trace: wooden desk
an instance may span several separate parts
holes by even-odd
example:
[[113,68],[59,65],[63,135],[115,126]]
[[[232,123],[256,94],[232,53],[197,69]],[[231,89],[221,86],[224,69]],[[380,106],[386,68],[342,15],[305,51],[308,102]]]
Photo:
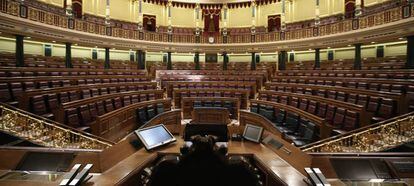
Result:
[[[307,184],[302,180],[306,177],[298,171],[267,147],[263,145],[250,142],[242,142],[230,141],[228,144],[228,154],[235,154],[251,155],[258,164],[259,167],[266,169],[269,177],[281,181],[287,185],[302,186]],[[178,154],[184,142],[180,137],[177,137],[177,142],[161,148],[155,152],[148,152],[144,149],[141,149],[135,153],[100,175],[94,176],[86,185],[127,185],[127,178],[133,176],[132,174],[139,172],[143,168],[151,162],[156,159],[158,154]]]
[[[180,152],[180,148],[184,143],[183,138],[176,136],[178,142],[159,148],[154,151],[149,152],[142,148],[138,150],[129,149],[129,141],[136,137],[132,135],[127,139],[122,142],[125,146],[116,149],[112,152],[112,156],[100,156],[107,161],[112,161],[114,155],[117,156],[121,155],[130,151],[134,151],[102,173],[92,175],[94,176],[84,185],[93,186],[131,185],[133,183],[137,184],[138,175],[146,167],[155,161],[160,155],[169,154],[177,154]],[[273,186],[275,182],[282,183],[285,185],[292,185],[296,186],[307,185],[302,181],[305,176],[284,160],[271,149],[264,145],[251,142],[242,142],[230,141],[228,144],[229,155],[243,155],[252,157],[257,166],[265,172],[268,182],[267,186]],[[0,180],[0,185],[20,185],[29,186],[46,185],[58,185],[62,178],[60,175],[55,181],[39,180],[10,180]],[[97,163],[84,160],[77,160],[77,163]]]
[[192,112],[192,119],[191,123],[210,124],[226,124],[226,125],[230,123],[230,115],[229,111],[225,108],[217,107],[196,107]]

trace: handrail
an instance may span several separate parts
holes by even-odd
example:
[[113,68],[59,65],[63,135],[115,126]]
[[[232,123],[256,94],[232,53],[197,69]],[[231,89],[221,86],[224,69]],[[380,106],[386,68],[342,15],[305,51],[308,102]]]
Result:
[[0,130],[10,134],[27,140],[39,145],[52,148],[59,148],[98,149],[105,149],[113,145],[114,143],[108,141],[98,137],[60,124],[46,119],[43,119],[30,113],[12,107],[2,103],[0,103],[0,108],[1,112],[0,119]]
[[311,153],[322,152],[334,153],[341,152],[349,152],[353,153],[360,152],[379,152],[414,140],[414,112],[413,112],[390,119],[382,122],[357,129],[341,135],[336,136],[300,147],[303,151]]

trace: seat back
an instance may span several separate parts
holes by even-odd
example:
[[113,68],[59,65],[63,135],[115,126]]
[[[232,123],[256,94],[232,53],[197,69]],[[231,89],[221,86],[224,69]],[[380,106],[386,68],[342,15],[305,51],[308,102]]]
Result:
[[308,106],[308,100],[306,99],[301,99],[300,102],[299,109],[306,111]]
[[328,105],[325,118],[328,122],[330,122],[334,119],[334,115],[336,110],[336,107],[332,105]]
[[58,103],[58,98],[56,93],[51,93],[53,94],[48,94],[47,97],[47,109],[49,113],[50,113],[57,109],[59,102]]
[[148,121],[149,120],[156,116],[156,113],[153,105],[151,105],[147,106]]
[[118,98],[114,98],[114,109],[118,109],[122,107],[123,107],[122,101],[121,98],[117,97]]
[[328,92],[328,98],[332,99],[336,99],[336,91],[331,91],[333,90],[329,91]]
[[92,118],[90,112],[89,106],[87,105],[83,105],[79,107],[79,111],[80,119],[81,120],[83,125],[86,125],[92,122]]
[[131,102],[132,104],[137,103],[139,102],[139,98],[138,95],[132,95],[131,98]]
[[12,96],[9,90],[8,84],[6,83],[0,83],[0,102],[5,102],[12,101]]
[[79,121],[79,117],[78,112],[76,108],[70,108],[66,110],[65,111],[65,124],[66,124],[72,127],[76,127],[74,128],[81,126],[80,122]]
[[257,104],[256,103],[252,103],[250,106],[250,112],[257,113],[259,113],[259,109],[257,108],[259,108]]
[[106,113],[104,103],[103,101],[100,101],[96,102],[96,104],[97,112],[99,116],[104,114]]
[[105,107],[106,113],[110,112],[116,109],[114,109],[114,108],[112,99],[108,99],[104,101],[105,105]]
[[300,118],[298,114],[294,113],[288,113],[286,117],[286,126],[290,133],[291,132],[296,132],[299,126],[300,122]]
[[384,118],[382,119],[387,119],[393,117],[395,114],[396,116],[396,102],[394,100],[386,98],[383,98],[381,101],[381,105],[379,107],[378,114],[377,114],[378,116]]
[[36,113],[34,114],[42,115],[47,113],[47,106],[46,108],[45,100],[43,95],[37,95],[30,98],[31,109],[31,112]]
[[340,101],[341,101],[345,102],[346,100],[346,93],[344,92],[338,92],[337,95],[336,99]]
[[364,106],[362,107],[367,107],[368,100],[368,96],[366,95],[358,95],[358,98],[356,104],[359,105]]
[[138,108],[137,110],[138,114],[137,113],[138,117],[137,118],[139,123],[144,124],[148,121],[147,113],[146,108],[146,107],[142,108]]
[[157,106],[157,114],[160,114],[164,112],[164,105],[162,103],[158,103]]
[[325,118],[327,109],[327,104],[325,103],[319,103],[317,114],[317,116],[322,117],[320,118]]
[[296,97],[291,97],[289,104],[289,105],[294,107],[297,108],[299,104],[299,99]]
[[344,121],[345,115],[345,109],[343,108],[337,108],[333,121],[333,126],[337,126],[339,128],[341,127]]
[[75,91],[71,91],[67,94],[69,94],[70,101],[74,101],[79,100],[79,97],[77,92]]
[[306,111],[312,114],[315,114],[317,109],[317,102],[315,101],[311,100],[310,99],[309,104]]
[[348,131],[352,130],[356,128],[358,128],[359,124],[359,114],[356,112],[347,110],[346,113],[344,121],[344,124],[342,125],[342,129]]
[[380,103],[380,98],[371,96],[369,99],[368,105],[367,107],[367,111],[375,114],[376,115],[378,111]]
[[96,104],[95,103],[91,103],[87,106],[89,107],[90,115],[93,121],[94,120],[95,120],[98,115],[98,112],[96,108]]

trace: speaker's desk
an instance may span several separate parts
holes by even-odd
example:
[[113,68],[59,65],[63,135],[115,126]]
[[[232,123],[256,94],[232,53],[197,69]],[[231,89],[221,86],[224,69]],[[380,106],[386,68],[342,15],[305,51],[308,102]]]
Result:
[[[307,184],[302,180],[306,177],[285,161],[274,152],[262,144],[247,142],[229,141],[228,146],[228,154],[247,155],[251,155],[259,168],[268,173],[266,180],[268,186],[282,183],[282,185],[291,185],[298,186]],[[159,155],[168,154],[177,154],[180,152],[180,148],[185,142],[179,137],[177,137],[177,142],[158,149],[152,152],[148,152],[144,149],[139,150],[116,165],[115,166],[99,175],[95,175],[88,183],[87,185],[127,185],[132,183],[130,181],[137,180],[132,178],[143,169],[147,165],[156,159]]]

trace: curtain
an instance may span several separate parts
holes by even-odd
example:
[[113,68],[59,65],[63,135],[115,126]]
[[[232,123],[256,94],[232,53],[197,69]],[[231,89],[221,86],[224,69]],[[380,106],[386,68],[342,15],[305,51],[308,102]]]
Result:
[[149,15],[144,14],[143,17],[143,26],[144,30],[150,31],[154,32],[156,29],[156,17],[157,16]]
[[82,17],[82,0],[73,0],[72,3],[72,8],[74,16],[75,17],[81,19]]
[[281,27],[281,16],[279,15],[270,15],[272,16],[268,16],[268,32],[279,31]]
[[354,17],[355,5],[355,0],[345,0],[345,18],[352,18]]
[[[76,18],[81,19],[83,15],[82,12],[82,0],[72,0],[72,11],[74,18]],[[68,0],[64,0],[64,7],[62,8],[66,9],[66,3],[67,5],[66,1]]]
[[221,9],[205,9],[203,10],[204,28],[204,32],[208,34],[219,34],[219,30],[220,30],[219,26],[220,16]]

